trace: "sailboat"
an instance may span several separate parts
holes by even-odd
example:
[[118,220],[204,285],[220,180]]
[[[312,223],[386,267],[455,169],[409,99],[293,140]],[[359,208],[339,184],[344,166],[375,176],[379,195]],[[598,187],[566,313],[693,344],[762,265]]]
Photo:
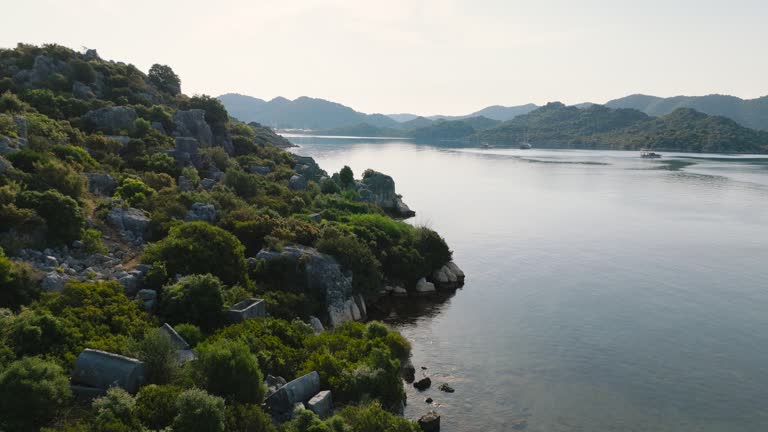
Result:
[[532,145],[529,143],[528,136],[528,130],[526,130],[525,139],[519,144],[519,148],[522,150],[532,149]]

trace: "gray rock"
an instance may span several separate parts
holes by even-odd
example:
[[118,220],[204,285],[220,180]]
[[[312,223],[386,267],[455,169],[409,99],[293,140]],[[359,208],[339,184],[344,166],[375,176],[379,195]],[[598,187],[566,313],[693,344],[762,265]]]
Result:
[[313,330],[315,334],[319,334],[325,331],[324,327],[322,323],[318,318],[314,316],[310,316],[309,321],[309,323]]
[[430,411],[430,412],[418,419],[418,424],[423,432],[440,432],[440,415],[434,411]]
[[117,186],[117,181],[110,175],[102,173],[85,173],[88,181],[88,186],[89,192],[97,195],[110,196],[113,194]]
[[173,119],[175,126],[175,130],[174,135],[182,137],[191,137],[197,139],[201,146],[209,146],[213,145],[213,134],[208,124],[205,119],[205,111],[200,109],[194,109],[185,111],[177,111],[174,115]]
[[79,240],[75,240],[72,244],[72,248],[78,250],[84,248],[84,244],[83,242]]
[[74,81],[72,88],[72,93],[74,97],[80,99],[84,100],[88,100],[96,98],[96,96],[92,89],[87,85],[78,81]]
[[131,233],[134,237],[139,238],[143,237],[147,229],[150,222],[150,219],[140,210],[133,208],[114,207],[108,214],[108,221],[116,228],[121,231],[125,231]]
[[57,67],[55,59],[46,55],[38,55],[34,60],[34,62],[30,77],[31,81],[36,84],[40,84],[48,80],[51,75],[57,71]]
[[401,375],[407,383],[413,383],[415,380],[415,374],[416,370],[410,358],[402,364],[401,369]]
[[125,293],[129,296],[133,296],[139,291],[140,279],[133,275],[128,275],[119,279],[119,283],[123,286]]
[[137,298],[143,300],[143,301],[154,300],[157,298],[157,293],[155,290],[149,289],[142,289],[137,292]]
[[464,274],[453,261],[434,271],[432,275],[432,279],[438,289],[455,289],[463,285],[464,281]]
[[179,188],[182,192],[188,192],[194,190],[194,188],[191,182],[184,176],[179,176],[178,181],[177,179],[177,184]]
[[271,167],[263,165],[252,165],[250,166],[249,167],[249,172],[255,174],[265,175],[268,174],[272,171]]
[[277,413],[283,413],[291,411],[295,404],[307,401],[320,391],[320,375],[314,371],[287,383],[267,398],[265,402],[270,412]]
[[89,349],[85,349],[77,358],[71,380],[72,384],[104,389],[117,385],[130,393],[136,393],[144,382],[144,363],[136,359],[102,351]]
[[314,213],[309,215],[309,219],[313,221],[314,222],[321,222],[322,218],[322,214],[320,213]]
[[421,278],[417,283],[415,289],[417,293],[422,294],[430,294],[436,291],[434,283],[427,282],[425,278]]
[[84,59],[87,60],[99,60],[100,58],[98,54],[96,49],[87,49],[84,55]]
[[199,149],[201,145],[197,138],[179,136],[175,138],[175,151],[179,152],[191,154],[197,154]]
[[427,389],[431,386],[431,380],[429,377],[425,377],[419,380],[418,380],[413,383],[414,388],[415,388],[420,391],[423,391]]
[[53,256],[44,256],[45,264],[48,267],[58,267],[59,263],[57,258]]
[[276,392],[287,383],[285,379],[279,376],[277,377],[271,375],[267,375],[264,382],[267,388],[267,390],[265,398],[267,398]]
[[210,190],[211,189],[215,186],[216,182],[216,180],[209,178],[205,178],[200,181],[200,185],[206,190]]
[[305,190],[307,187],[307,180],[303,175],[295,174],[289,179],[289,188],[293,190]]
[[61,292],[69,279],[66,275],[60,273],[54,270],[50,272],[45,275],[42,281],[42,287],[44,291],[49,292]]
[[167,134],[165,128],[162,123],[156,121],[151,123],[152,128],[164,134]]
[[332,393],[328,390],[319,392],[308,401],[306,405],[309,410],[313,412],[321,418],[328,417],[331,413],[333,409]]
[[135,110],[131,107],[119,106],[114,107],[108,107],[90,111],[83,115],[81,118],[85,124],[102,131],[112,133],[124,131],[131,135],[135,130],[135,122],[138,117]]
[[401,197],[395,193],[395,182],[390,176],[371,170],[367,170],[364,174],[362,181],[357,183],[359,195],[363,201],[373,203],[396,216],[407,218],[416,215],[407,205],[403,203]]
[[250,298],[239,302],[232,306],[227,312],[227,318],[230,323],[236,323],[245,321],[249,319],[266,317],[266,304],[262,299]]
[[455,391],[455,389],[451,386],[449,384],[443,383],[444,384],[439,384],[441,385],[437,388],[441,391],[449,393],[454,393]]
[[295,163],[294,169],[297,173],[312,181],[319,182],[323,177],[327,177],[327,173],[323,170],[320,167],[312,157],[305,156],[293,155]]
[[215,207],[211,204],[197,202],[192,205],[185,218],[186,221],[203,221],[211,223],[216,220],[217,214]]

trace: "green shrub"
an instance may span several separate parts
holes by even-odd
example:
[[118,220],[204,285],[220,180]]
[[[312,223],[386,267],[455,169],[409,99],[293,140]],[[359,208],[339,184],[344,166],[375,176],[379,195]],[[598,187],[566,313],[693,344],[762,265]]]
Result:
[[161,386],[150,384],[141,388],[136,397],[135,413],[142,424],[152,429],[159,430],[167,427],[171,425],[178,412],[176,402],[182,391],[181,387],[167,385]]
[[239,196],[247,198],[253,197],[264,190],[263,179],[256,175],[247,173],[239,168],[230,168],[225,173],[223,179],[223,183],[234,191]]
[[340,192],[339,185],[333,180],[329,178],[325,178],[320,184],[321,192],[325,194],[335,194]]
[[192,324],[184,323],[183,324],[179,324],[174,327],[175,331],[193,348],[197,346],[201,342],[204,340],[204,336],[199,327]]
[[203,275],[191,275],[183,277],[175,284],[165,287],[162,293],[160,308],[161,315],[168,321],[172,323],[194,323],[206,327],[211,327],[218,322],[222,314],[223,300],[222,293],[223,285],[218,278],[210,274]]
[[98,167],[98,163],[84,148],[70,145],[56,145],[52,147],[52,151],[58,158],[71,164],[76,164],[85,169],[92,170]]
[[433,270],[441,267],[452,260],[452,254],[445,241],[438,233],[425,227],[417,228],[415,239],[415,247],[424,258],[428,267]]
[[324,228],[316,245],[318,250],[333,256],[346,268],[353,272],[353,287],[359,292],[375,292],[380,288],[382,279],[381,265],[368,247],[354,236],[343,232],[330,226]]
[[7,431],[35,431],[57,416],[59,411],[69,403],[71,396],[69,385],[69,379],[62,368],[55,364],[36,357],[26,357],[13,363],[0,373],[0,423]]
[[86,84],[90,84],[96,80],[96,75],[95,71],[92,66],[88,63],[82,60],[78,59],[74,59],[69,62],[70,70],[70,76],[73,81],[79,81]]
[[311,411],[305,409],[301,409],[295,413],[294,418],[290,421],[283,424],[282,429],[283,432],[332,432],[329,426],[325,423],[315,414]]
[[19,194],[16,203],[18,207],[32,209],[46,221],[47,237],[52,243],[61,244],[68,244],[80,238],[81,232],[85,222],[81,209],[75,200],[56,191],[49,190],[44,192],[26,191]]
[[374,402],[367,405],[351,405],[342,409],[337,416],[326,421],[329,424],[338,424],[339,421],[346,426],[345,431],[354,432],[418,432],[422,430],[416,423],[409,420],[404,417],[396,415],[382,408],[379,403]]
[[226,408],[226,430],[229,432],[276,432],[277,430],[273,424],[271,418],[258,405],[250,404],[229,404]]
[[203,222],[188,222],[173,227],[167,237],[162,240],[147,247],[142,259],[144,263],[164,262],[169,275],[182,274],[182,275],[211,273],[221,279],[226,284],[231,285],[247,280],[246,265],[243,246],[235,236],[222,229]]
[[204,343],[197,348],[198,359],[195,365],[199,372],[205,387],[208,392],[222,397],[233,402],[258,404],[262,402],[266,389],[256,356],[252,354],[246,346],[238,342],[224,339],[220,339],[209,343]]
[[153,172],[150,171],[143,173],[142,178],[143,182],[151,188],[158,191],[165,188],[172,188],[176,186],[176,182],[172,176],[164,172]]
[[49,160],[34,165],[34,170],[35,174],[33,183],[37,189],[42,190],[54,189],[72,198],[77,199],[82,195],[86,188],[86,181],[84,176],[78,171],[71,166],[63,163],[57,160]]
[[177,415],[174,420],[172,428],[173,432],[223,432],[225,429],[225,404],[222,398],[210,395],[205,391],[197,389],[191,389],[180,394],[177,401]]
[[95,400],[92,405],[95,412],[95,417],[93,421],[93,430],[97,432],[129,432],[136,431],[141,429],[140,423],[138,419],[134,414],[135,401],[133,397],[120,387],[113,387],[107,390],[106,395]]
[[148,73],[148,80],[160,90],[174,96],[180,93],[180,87],[181,83],[180,79],[169,66],[157,64],[153,64]]
[[197,187],[201,180],[198,172],[196,168],[192,166],[187,166],[182,169],[181,174],[183,176],[188,180],[193,187]]
[[16,310],[21,306],[28,304],[39,296],[41,292],[40,281],[40,276],[30,265],[11,261],[10,259],[6,257],[2,248],[0,248],[0,307],[10,308]]
[[0,112],[11,114],[21,114],[31,109],[29,105],[20,99],[19,99],[17,95],[9,91],[4,91],[0,98]]
[[217,135],[223,134],[226,130],[226,124],[229,118],[227,111],[223,104],[216,98],[205,95],[194,95],[187,103],[187,109],[201,109],[205,111],[205,120],[210,126],[214,134]]
[[353,172],[350,167],[345,165],[339,172],[339,177],[342,187],[348,188],[354,185],[354,176]]
[[164,173],[170,176],[174,177],[178,175],[178,169],[176,165],[176,161],[169,155],[165,153],[160,152],[151,154],[147,159],[146,164],[147,170],[157,173]]
[[114,196],[124,200],[133,207],[138,207],[145,203],[146,200],[156,192],[155,190],[148,186],[140,180],[132,177],[126,177],[121,184],[116,190]]
[[166,384],[172,381],[178,369],[178,364],[176,360],[176,348],[168,335],[162,329],[151,329],[144,336],[144,338],[137,342],[133,350],[139,360],[143,361],[145,365],[145,376],[146,382],[153,384]]
[[96,229],[87,229],[83,231],[81,239],[83,243],[85,252],[90,255],[93,254],[106,254],[108,251],[108,249],[104,243],[102,237],[102,232]]

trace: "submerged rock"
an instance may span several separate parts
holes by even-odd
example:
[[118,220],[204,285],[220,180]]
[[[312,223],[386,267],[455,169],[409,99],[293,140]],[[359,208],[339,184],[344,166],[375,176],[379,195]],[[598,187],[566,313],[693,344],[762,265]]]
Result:
[[445,383],[443,383],[437,388],[440,390],[444,392],[450,393],[454,393],[455,391],[455,389],[449,385]]
[[428,376],[423,378],[413,383],[414,388],[415,388],[420,391],[423,391],[427,389],[431,386],[431,380]]

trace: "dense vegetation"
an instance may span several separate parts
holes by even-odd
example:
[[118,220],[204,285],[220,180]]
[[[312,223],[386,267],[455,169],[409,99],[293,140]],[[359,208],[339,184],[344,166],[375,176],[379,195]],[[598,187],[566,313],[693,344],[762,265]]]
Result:
[[384,137],[402,137],[411,138],[423,141],[446,141],[466,139],[478,132],[495,127],[501,122],[481,116],[454,120],[432,120],[422,117],[398,124],[394,127],[378,127],[365,123],[349,126],[344,126],[332,129],[317,131],[313,132],[320,135],[339,136],[361,136]]
[[[56,45],[20,45],[14,50],[0,50],[0,142],[3,153],[0,163],[0,431],[118,431],[155,430],[192,431],[271,431],[276,429],[260,406],[264,398],[263,378],[268,374],[291,379],[317,369],[323,388],[331,389],[337,405],[346,407],[324,422],[307,412],[282,427],[288,431],[414,431],[413,423],[390,414],[404,397],[398,370],[411,349],[402,336],[379,323],[347,323],[317,336],[303,320],[322,311],[320,300],[293,283],[302,276],[287,268],[250,267],[245,260],[264,248],[279,250],[291,244],[310,246],[335,257],[344,269],[353,272],[352,289],[363,295],[378,291],[386,282],[410,286],[451,259],[451,252],[436,232],[389,218],[379,207],[359,200],[350,168],[329,178],[321,169],[282,150],[287,142],[267,128],[233,120],[219,101],[207,96],[187,96],[181,93],[181,79],[167,66],[154,64],[147,75],[130,65],[100,59],[94,51],[81,53]],[[79,353],[87,347],[138,358],[145,362],[147,383],[135,396],[115,387],[94,402],[75,401],[67,380]],[[128,269],[141,262],[147,265],[143,286],[157,291],[158,303],[151,313],[121,283],[100,274],[96,264],[73,277],[61,263],[46,274],[70,278],[62,288],[45,291],[41,286],[42,273],[16,255],[21,252],[52,248],[84,262],[107,259]],[[228,326],[223,311],[234,303],[254,295],[265,299],[272,317]],[[180,365],[169,339],[157,329],[164,321],[172,324],[197,352],[198,360]],[[183,158],[175,134],[183,128],[210,131],[210,144]],[[145,218],[148,223],[141,237],[128,236],[114,225],[115,211]],[[175,116],[202,109],[205,125],[188,125]],[[206,221],[188,219],[197,204],[215,211]],[[113,192],[94,187],[93,175],[114,179]],[[308,180],[306,187],[291,187],[299,169]],[[106,123],[96,115],[103,107],[115,118]]]
[[702,152],[745,152],[760,153],[768,151],[768,132],[758,131],[746,128],[727,118],[707,115],[691,109],[681,108],[663,117],[654,118],[634,109],[614,109],[599,105],[593,105],[586,108],[579,108],[558,103],[551,103],[526,115],[520,116],[497,127],[478,134],[479,139],[493,143],[513,145],[526,139],[537,147],[623,149],[653,148],[659,150]]

